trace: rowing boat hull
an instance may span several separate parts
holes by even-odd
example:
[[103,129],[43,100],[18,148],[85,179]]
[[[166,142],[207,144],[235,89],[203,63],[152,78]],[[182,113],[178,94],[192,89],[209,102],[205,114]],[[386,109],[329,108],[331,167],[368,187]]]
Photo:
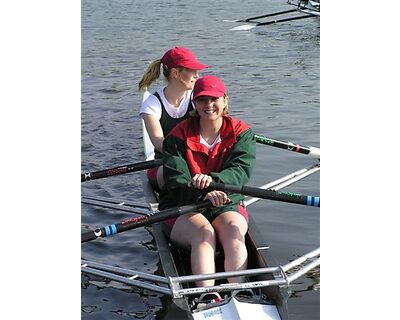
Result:
[[[176,248],[171,247],[162,230],[161,223],[157,223],[152,226],[152,233],[156,242],[159,256],[164,275],[168,277],[176,277],[190,274],[190,264],[189,257],[183,252]],[[261,235],[253,218],[249,216],[248,232],[246,236],[246,244],[248,252],[248,267],[253,269],[258,268],[265,268],[271,266],[277,265],[275,260],[271,254],[269,247]],[[287,291],[276,286],[268,287],[262,288],[262,292],[272,303],[276,305],[281,319],[288,319],[287,304]],[[191,307],[187,297],[172,299],[174,303],[179,309],[175,309],[172,313],[176,317],[179,313],[189,319],[192,319]],[[155,199],[150,186],[147,182],[147,178],[144,176],[145,191],[148,202],[154,204]],[[260,281],[278,279],[273,274],[266,274],[261,276],[257,276],[250,279],[252,281]],[[222,271],[222,256],[220,256],[217,271]],[[176,287],[173,289],[182,289],[182,287]]]
[[[152,234],[155,239],[162,268],[165,276],[174,277],[181,275],[177,267],[176,259],[173,255],[173,252],[170,245],[163,232],[161,223],[152,224]],[[151,186],[148,181],[146,173],[142,173],[142,179],[145,197],[146,197],[146,202],[150,204],[154,214],[157,210],[157,200]],[[179,316],[178,313],[185,315],[188,319],[192,318],[187,298],[174,298],[173,301],[175,305],[179,308],[171,312],[175,317]],[[149,137],[142,120],[143,143],[145,156],[146,160],[150,160],[154,159],[154,148]],[[149,94],[146,90],[143,100],[145,100]],[[162,319],[167,319],[169,313],[162,313],[166,315]],[[179,287],[174,289],[180,289]]]
[[[270,247],[263,237],[251,215],[249,215],[248,234],[247,232],[246,244],[248,252],[249,262],[249,268],[264,268],[278,265],[276,260],[272,255]],[[284,319],[288,319],[288,314],[287,305],[288,293],[286,289],[275,286],[268,287],[264,287],[262,291],[277,307],[282,320]],[[254,281],[260,281],[278,279],[276,275],[270,274],[266,274],[255,277]]]
[[301,0],[293,2],[289,0],[288,3],[297,7],[300,12],[315,16],[320,16],[320,5],[319,1],[310,1],[310,0],[305,2],[299,1]]

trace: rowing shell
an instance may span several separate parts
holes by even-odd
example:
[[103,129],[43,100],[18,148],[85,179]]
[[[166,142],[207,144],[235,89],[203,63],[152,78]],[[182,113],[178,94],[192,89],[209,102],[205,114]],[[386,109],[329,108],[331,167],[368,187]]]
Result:
[[304,2],[300,1],[294,2],[292,2],[289,0],[288,3],[289,4],[297,6],[298,10],[298,11],[312,15],[316,16],[320,16],[320,2],[318,1],[311,1],[311,0]]
[[[246,242],[248,253],[248,270],[222,272],[224,256],[221,249],[217,250],[216,259],[216,274],[190,275],[190,259],[187,253],[182,252],[169,244],[162,231],[160,224],[154,224],[152,230],[159,252],[163,276],[103,264],[93,261],[82,259],[81,266],[82,273],[101,277],[127,285],[157,292],[164,295],[161,300],[164,306],[158,318],[163,319],[180,319],[184,318],[195,319],[265,319],[280,320],[288,318],[287,305],[287,293],[286,289],[291,283],[320,265],[319,249],[314,250],[282,266],[270,266],[276,264],[268,246],[258,230],[254,221],[250,215]],[[106,208],[110,208],[145,216],[154,214],[158,215],[156,197],[148,182],[146,175],[142,171],[144,192],[148,201],[147,203],[138,203],[121,199],[111,199],[104,197],[82,197],[82,202]],[[264,185],[260,189],[277,191],[320,170],[319,162],[309,167],[297,171]],[[215,292],[226,293],[221,302],[207,301],[199,296],[209,292]],[[147,133],[143,129],[144,146],[147,159],[152,159],[154,150]],[[216,279],[216,284],[211,287],[196,287],[193,282],[207,279]],[[226,279],[238,276],[247,276],[245,283],[227,283]],[[245,204],[248,206],[260,199],[246,197]],[[173,312],[169,312],[171,306],[175,308]]]
[[[253,289],[249,291],[234,291],[220,302],[203,305],[198,303],[196,295],[175,296],[172,300],[179,310],[175,310],[174,313],[178,312],[190,319],[264,319],[283,320],[288,319],[287,301],[288,295],[287,290],[278,286],[265,287]],[[168,277],[186,276],[190,274],[190,258],[188,254],[171,245],[162,231],[161,223],[152,225],[152,232],[158,248],[158,252],[164,275]],[[248,232],[246,236],[246,244],[248,252],[248,269],[265,268],[273,265],[277,265],[268,245],[261,235],[251,215],[249,215]],[[157,202],[156,197],[148,181],[145,173],[142,174],[144,192],[148,203],[155,214],[157,211]],[[154,149],[142,120],[143,142],[146,160],[154,160]],[[265,274],[248,277],[248,281],[282,280],[282,274]],[[217,272],[223,271],[223,254],[220,249],[216,256],[216,266]],[[182,284],[171,283],[172,289],[176,290],[185,289]],[[149,94],[146,90],[143,100],[147,98]]]

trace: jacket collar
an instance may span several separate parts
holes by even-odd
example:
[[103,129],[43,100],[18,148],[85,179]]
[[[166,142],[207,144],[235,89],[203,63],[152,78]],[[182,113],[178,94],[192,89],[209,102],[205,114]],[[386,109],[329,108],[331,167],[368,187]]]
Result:
[[219,132],[221,138],[221,142],[216,145],[211,153],[209,151],[207,147],[200,143],[200,119],[197,117],[192,118],[190,122],[186,143],[187,147],[193,151],[198,152],[204,153],[209,156],[214,156],[228,147],[232,146],[237,140],[234,131],[232,120],[232,118],[228,116],[223,116],[223,122],[221,128]]

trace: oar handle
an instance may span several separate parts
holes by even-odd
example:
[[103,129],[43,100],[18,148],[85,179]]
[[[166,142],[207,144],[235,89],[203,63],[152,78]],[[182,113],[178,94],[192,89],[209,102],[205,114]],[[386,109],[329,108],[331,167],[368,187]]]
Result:
[[122,223],[113,224],[100,228],[86,232],[81,234],[81,243],[97,239],[99,237],[106,237],[129,230],[138,228],[144,226],[150,225],[158,222],[181,216],[181,215],[211,207],[211,203],[209,200],[205,200],[196,204],[183,206],[179,207],[170,208],[159,212],[151,216],[144,216],[136,217],[120,222]]
[[111,176],[134,172],[159,166],[163,164],[163,159],[156,159],[154,160],[147,161],[126,165],[112,168],[98,171],[85,173],[81,174],[81,182],[98,179]]
[[260,198],[291,203],[312,206],[316,207],[320,207],[320,197],[303,195],[289,192],[280,192],[269,190],[262,189],[254,187],[245,186],[229,185],[221,183],[212,182],[209,187],[209,189],[235,193]]
[[320,159],[320,149],[315,147],[309,146],[304,146],[291,142],[282,141],[270,138],[260,135],[256,135],[256,142],[275,147],[283,149],[308,155],[314,158]]

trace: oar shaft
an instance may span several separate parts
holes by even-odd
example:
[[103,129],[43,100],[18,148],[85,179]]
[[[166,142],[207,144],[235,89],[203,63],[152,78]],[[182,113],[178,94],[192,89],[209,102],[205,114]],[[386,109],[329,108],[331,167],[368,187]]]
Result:
[[[102,178],[134,172],[143,170],[159,166],[163,164],[162,159],[156,159],[154,160],[146,161],[122,166],[106,169],[98,171],[85,173],[81,174],[81,182],[83,182]],[[290,142],[286,142],[277,140],[260,135],[256,135],[256,142],[284,149],[309,155],[315,158],[320,158],[320,152],[318,148],[301,146],[301,145]]]
[[229,185],[220,183],[212,182],[209,188],[213,190],[218,190],[240,194],[254,197],[291,203],[311,206],[320,207],[320,197],[314,196],[310,196],[287,192],[279,192],[270,190],[266,190],[254,187],[244,186]]
[[171,208],[161,211],[156,214],[152,216],[142,216],[129,219],[120,223],[114,224],[93,230],[86,232],[81,234],[81,243],[97,239],[99,237],[105,237],[119,233],[129,230],[134,229],[152,224],[172,218],[174,218],[185,214],[203,209],[211,206],[211,202],[207,200],[193,205],[188,205],[179,207]]
[[156,159],[154,160],[146,161],[133,164],[126,165],[103,170],[81,174],[81,182],[98,179],[111,176],[134,172],[159,166],[163,163],[162,159]]
[[303,145],[296,144],[292,142],[288,142],[277,140],[260,135],[256,135],[256,141],[263,144],[283,149],[304,154],[309,155],[314,158],[320,158],[320,148],[301,146]]
[[276,20],[261,23],[257,23],[256,26],[268,25],[271,24],[283,22],[296,20],[303,19],[307,18],[314,17],[314,15],[303,15],[305,16],[300,16],[288,18]]
[[296,9],[289,9],[291,10],[287,10],[273,13],[257,16],[244,19],[236,21],[239,22],[249,22],[249,21],[258,19],[268,17],[275,16],[279,15],[294,12],[299,10]]

